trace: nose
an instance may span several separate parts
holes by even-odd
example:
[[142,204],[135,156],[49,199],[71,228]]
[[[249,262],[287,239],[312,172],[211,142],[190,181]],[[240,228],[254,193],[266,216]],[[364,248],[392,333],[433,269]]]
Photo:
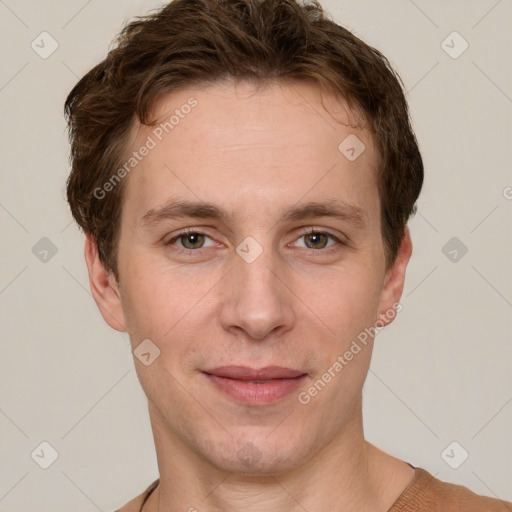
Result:
[[290,280],[290,269],[286,263],[273,254],[272,249],[266,249],[253,261],[247,260],[237,254],[234,257],[234,266],[223,281],[221,295],[222,304],[220,320],[224,329],[238,335],[242,332],[247,340],[263,340],[271,336],[277,336],[292,329],[296,318],[293,301],[293,295]]

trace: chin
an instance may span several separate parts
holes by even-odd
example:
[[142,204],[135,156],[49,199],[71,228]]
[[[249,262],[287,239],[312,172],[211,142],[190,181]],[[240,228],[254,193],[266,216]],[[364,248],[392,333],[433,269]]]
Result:
[[284,429],[278,436],[274,431],[271,435],[267,429],[263,434],[251,436],[246,435],[230,437],[223,442],[212,440],[207,450],[203,451],[203,456],[213,465],[222,471],[251,476],[269,476],[289,472],[306,461],[309,453],[313,451],[312,445],[308,450],[308,446],[296,431],[292,434]]

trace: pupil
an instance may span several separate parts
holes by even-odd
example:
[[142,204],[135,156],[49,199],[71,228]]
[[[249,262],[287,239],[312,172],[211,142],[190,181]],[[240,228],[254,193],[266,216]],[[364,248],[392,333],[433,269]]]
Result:
[[312,240],[312,242],[314,247],[318,247],[319,237],[323,237],[324,235],[321,233],[314,233],[309,235],[310,241]]
[[200,238],[203,235],[201,235],[197,233],[193,233],[185,235],[184,240],[185,238],[185,247],[190,246],[194,246],[199,243]]

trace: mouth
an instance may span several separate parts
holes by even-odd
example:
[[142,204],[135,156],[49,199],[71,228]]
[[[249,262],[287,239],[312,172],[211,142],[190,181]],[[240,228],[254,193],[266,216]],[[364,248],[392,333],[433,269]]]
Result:
[[225,366],[203,371],[209,381],[217,390],[239,402],[252,405],[264,405],[277,402],[291,393],[299,387],[307,377],[307,373],[289,368],[274,366],[256,369],[240,366]]

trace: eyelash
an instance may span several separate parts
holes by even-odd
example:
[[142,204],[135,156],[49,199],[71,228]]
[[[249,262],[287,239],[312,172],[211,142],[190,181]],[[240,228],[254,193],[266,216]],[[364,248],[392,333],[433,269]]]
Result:
[[[297,240],[307,235],[316,234],[324,234],[333,240],[338,243],[328,248],[312,249],[304,248],[309,251],[325,254],[330,254],[338,250],[342,246],[347,244],[337,237],[328,232],[323,231],[319,229],[309,228],[301,233],[297,239]],[[177,234],[171,239],[166,242],[165,245],[171,245],[182,237],[188,234],[194,234],[203,235],[209,238],[212,238],[208,235],[193,228],[189,228]],[[208,248],[189,249],[176,247],[175,250],[179,252],[191,255],[192,253],[200,251]]]

